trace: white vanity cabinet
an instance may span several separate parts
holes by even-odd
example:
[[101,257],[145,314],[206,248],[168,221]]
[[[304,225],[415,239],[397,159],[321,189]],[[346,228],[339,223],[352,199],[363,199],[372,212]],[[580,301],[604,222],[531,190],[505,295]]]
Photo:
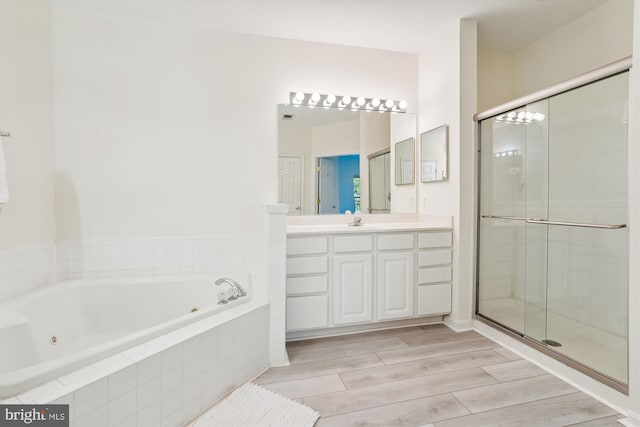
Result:
[[376,320],[390,320],[410,317],[414,316],[414,299],[416,278],[414,265],[415,253],[415,233],[404,233],[400,234],[379,234],[377,240],[377,307]]
[[287,273],[287,330],[304,330],[328,327],[329,323],[328,308],[329,304],[328,287],[328,273],[329,269],[328,246],[329,239],[325,236],[312,236],[298,239],[292,239],[287,242],[287,261],[286,265]]
[[444,314],[451,312],[451,303],[452,253],[451,249],[452,243],[452,232],[434,232],[432,233],[418,233],[418,272],[417,315]]
[[296,337],[305,336],[304,331],[318,330],[408,319],[449,313],[451,308],[451,253],[452,239],[450,230],[435,230],[367,231],[360,229],[352,231],[335,233],[291,233],[287,239],[287,331],[294,333]]

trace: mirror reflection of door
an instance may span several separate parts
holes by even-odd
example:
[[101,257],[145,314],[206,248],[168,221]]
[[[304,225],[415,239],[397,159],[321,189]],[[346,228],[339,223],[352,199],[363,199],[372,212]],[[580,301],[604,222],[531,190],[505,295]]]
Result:
[[280,156],[278,162],[278,185],[279,203],[283,203],[289,206],[288,215],[301,215],[302,211],[301,207],[302,195],[302,157],[296,157]]
[[323,157],[317,158],[317,186],[316,213],[323,214],[336,214],[345,213],[346,211],[355,212],[359,210],[360,192],[359,182],[360,166],[359,155],[340,155],[342,156]]
[[370,200],[369,213],[373,214],[388,213],[390,212],[390,151],[379,153],[375,153],[369,157],[369,176]]

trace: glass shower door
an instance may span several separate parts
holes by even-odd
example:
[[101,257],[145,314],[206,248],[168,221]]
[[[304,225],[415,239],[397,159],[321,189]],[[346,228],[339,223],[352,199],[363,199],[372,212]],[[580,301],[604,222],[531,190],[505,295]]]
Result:
[[481,204],[479,261],[479,278],[478,307],[481,314],[506,327],[520,333],[524,332],[525,314],[526,212],[527,208],[526,195],[527,142],[526,128],[516,121],[519,116],[527,117],[524,109],[509,112],[482,122],[480,131],[482,136],[481,163]]
[[547,348],[619,383],[626,384],[628,380],[628,351],[627,338],[628,302],[627,165],[627,121],[628,73],[624,72],[480,122],[480,202],[477,309],[479,314],[519,334],[544,344]]
[[547,323],[547,338],[558,352],[584,364],[622,383],[627,383],[627,290],[628,252],[627,229],[620,226],[627,223],[627,121],[628,73],[623,73],[553,97],[549,99],[550,118],[549,127],[549,201],[548,228]]

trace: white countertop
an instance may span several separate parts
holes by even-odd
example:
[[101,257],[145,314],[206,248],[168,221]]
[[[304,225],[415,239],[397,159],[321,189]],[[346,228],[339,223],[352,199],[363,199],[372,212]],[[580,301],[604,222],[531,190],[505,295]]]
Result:
[[400,222],[396,223],[365,223],[360,226],[350,226],[346,223],[340,224],[319,224],[297,225],[287,225],[287,235],[312,234],[325,234],[348,233],[362,233],[400,231],[416,231],[451,230],[451,226],[445,226],[441,224],[432,224],[420,222]]

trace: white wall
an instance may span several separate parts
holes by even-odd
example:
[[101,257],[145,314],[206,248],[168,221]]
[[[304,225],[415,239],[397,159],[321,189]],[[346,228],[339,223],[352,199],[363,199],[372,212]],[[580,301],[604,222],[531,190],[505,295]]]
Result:
[[472,115],[477,111],[477,25],[474,21],[444,22],[441,32],[441,36],[425,42],[425,49],[419,58],[420,73],[419,82],[420,104],[419,133],[444,124],[449,125],[449,181],[430,183],[418,183],[418,210],[420,214],[452,215],[454,220],[453,269],[452,283],[453,287],[452,312],[448,319],[450,326],[463,328],[469,326],[472,317],[474,252],[475,152]]
[[515,73],[516,77],[516,98],[545,88],[620,59],[631,55],[632,49],[633,14],[633,0],[611,0],[601,6],[594,9],[516,53]]
[[7,163],[10,200],[0,215],[0,250],[21,246],[53,241],[54,235],[54,183],[53,140],[51,28],[49,2],[45,0],[0,0],[0,130],[11,132],[11,137],[2,139]]
[[500,105],[516,98],[516,77],[515,68],[516,54],[513,52],[505,52],[494,49],[490,47],[478,45],[478,74],[477,78],[478,82],[478,112],[484,111],[490,108]]
[[59,239],[134,236],[225,234],[266,234],[262,219],[263,205],[277,200],[277,104],[285,102],[291,90],[357,94],[408,100],[410,110],[417,107],[417,56],[374,50],[209,31],[191,26],[189,21],[174,25],[176,14],[154,9],[154,16],[131,18],[115,9],[81,11],[77,2],[61,2],[54,4],[54,78],[56,102],[56,159],[58,179],[58,235]]

